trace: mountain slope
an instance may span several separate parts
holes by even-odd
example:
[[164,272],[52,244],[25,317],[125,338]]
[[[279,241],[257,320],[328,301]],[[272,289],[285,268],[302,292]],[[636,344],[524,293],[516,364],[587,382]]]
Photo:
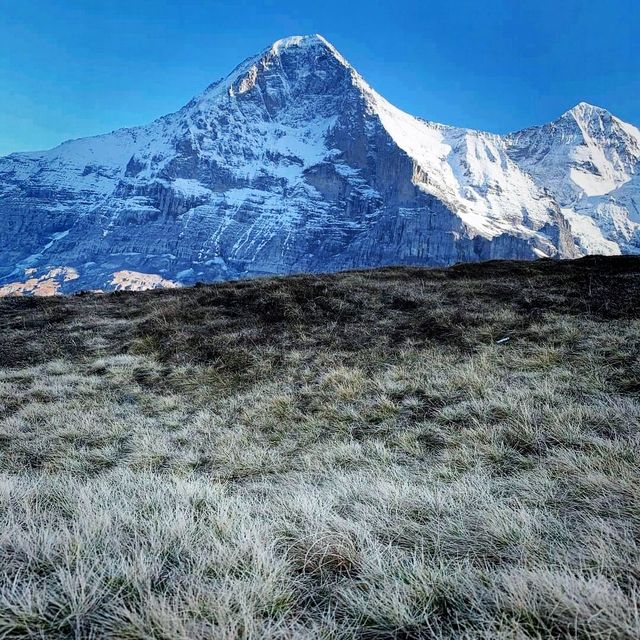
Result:
[[584,253],[638,253],[640,249],[640,130],[620,120],[604,109],[581,102],[556,121],[539,127],[530,128],[507,137],[508,154],[541,185],[546,186],[563,209],[563,213],[570,223],[579,245]]
[[576,252],[567,225],[555,201],[508,157],[506,141],[495,135],[434,125],[403,113],[374,92],[334,48],[320,36],[285,38],[237,67],[225,80],[215,83],[179,111],[145,126],[66,143],[48,152],[10,155],[0,160],[0,274],[5,292],[47,293],[82,289],[156,286],[297,271],[325,271],[390,264],[438,265],[500,257],[573,256]]

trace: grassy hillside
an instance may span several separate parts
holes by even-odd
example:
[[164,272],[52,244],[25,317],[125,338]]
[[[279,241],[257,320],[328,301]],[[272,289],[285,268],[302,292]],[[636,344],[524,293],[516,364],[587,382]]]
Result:
[[442,270],[396,269],[239,282],[181,290],[0,301],[0,638],[505,638],[640,638],[640,258],[588,258],[573,262],[489,263]]

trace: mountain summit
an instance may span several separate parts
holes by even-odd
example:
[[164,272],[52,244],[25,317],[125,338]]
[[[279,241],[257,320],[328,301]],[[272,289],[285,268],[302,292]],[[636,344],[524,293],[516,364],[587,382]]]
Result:
[[[495,258],[574,257],[586,252],[635,251],[639,245],[635,189],[629,186],[637,174],[640,132],[603,111],[582,103],[553,123],[505,137],[426,122],[399,110],[374,91],[325,38],[313,35],[284,38],[242,63],[225,78],[213,84],[178,111],[148,125],[67,142],[47,152],[13,154],[0,159],[0,293],[52,293],[87,289],[142,288],[270,274],[328,271],[393,264],[438,265]],[[593,201],[615,192],[614,200]]]
[[640,253],[640,130],[618,119],[605,109],[582,102],[551,123],[519,132],[507,137],[509,155],[540,184],[546,187],[560,206],[564,217],[569,221],[581,253]]

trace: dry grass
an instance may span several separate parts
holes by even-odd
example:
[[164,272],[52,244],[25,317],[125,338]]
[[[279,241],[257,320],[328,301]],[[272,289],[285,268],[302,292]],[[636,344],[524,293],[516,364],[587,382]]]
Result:
[[640,636],[639,318],[640,260],[623,258],[569,263],[491,264],[443,271],[397,270],[247,282],[156,293],[0,301],[0,545],[0,638],[551,638],[635,639]]

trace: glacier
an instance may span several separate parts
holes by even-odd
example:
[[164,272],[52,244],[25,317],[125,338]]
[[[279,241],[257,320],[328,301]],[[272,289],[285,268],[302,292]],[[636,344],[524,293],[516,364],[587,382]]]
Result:
[[438,266],[490,259],[572,258],[589,253],[635,253],[640,251],[639,129],[583,102],[555,122],[505,136],[437,124],[406,114],[379,95],[324,37],[313,35],[284,38],[243,62],[225,78],[212,84],[178,111],[146,125],[68,142],[44,152],[15,153],[0,159],[0,295],[46,295],[84,290],[142,289],[294,272],[323,272],[397,264]]

